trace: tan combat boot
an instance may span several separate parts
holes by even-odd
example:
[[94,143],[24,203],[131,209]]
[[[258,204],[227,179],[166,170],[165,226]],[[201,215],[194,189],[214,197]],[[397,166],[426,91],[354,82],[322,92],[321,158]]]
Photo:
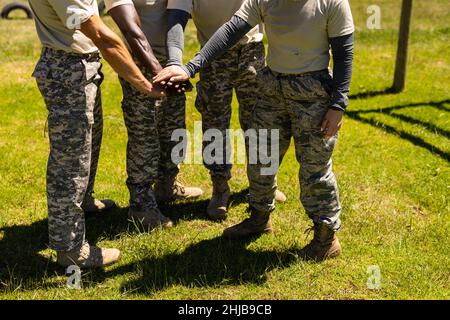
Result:
[[273,233],[272,222],[271,224],[270,213],[263,213],[259,212],[254,209],[251,209],[251,216],[240,223],[224,230],[223,236],[230,239],[234,239],[243,238],[247,237],[260,235],[266,233]]
[[313,240],[300,251],[300,257],[305,260],[310,260],[319,262],[328,259],[335,258],[341,254],[341,246],[337,237],[335,231],[325,224],[314,223],[314,236]]
[[207,210],[207,214],[212,220],[217,221],[226,219],[227,215],[228,208],[228,204],[231,193],[230,188],[228,184],[228,179],[224,177],[212,177],[213,186],[213,190],[212,197],[208,205]]
[[71,251],[57,251],[57,263],[62,266],[67,267],[73,265],[75,265],[81,268],[94,268],[108,266],[113,264],[120,260],[120,251],[117,249],[107,249],[91,246],[86,242],[79,248],[75,249]]
[[163,215],[158,208],[148,209],[150,210],[141,211],[135,210],[130,208],[128,214],[129,219],[139,227],[142,226],[146,231],[150,231],[157,228],[168,228],[173,226],[173,222],[168,218]]
[[158,203],[163,203],[170,202],[174,201],[178,199],[188,199],[200,197],[203,193],[202,189],[195,187],[186,187],[179,182],[174,178],[170,179],[162,180],[157,180],[155,187],[155,196]]
[[111,209],[115,207],[116,205],[114,201],[109,199],[99,200],[94,198],[90,195],[86,196],[81,206],[85,213],[99,213],[110,210]]
[[275,200],[280,203],[285,203],[287,201],[287,197],[286,196],[282,191],[276,190],[275,195]]

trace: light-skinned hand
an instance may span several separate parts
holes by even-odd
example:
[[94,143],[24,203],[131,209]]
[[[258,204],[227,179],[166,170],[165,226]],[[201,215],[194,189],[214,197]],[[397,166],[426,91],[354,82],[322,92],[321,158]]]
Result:
[[189,80],[189,75],[179,66],[171,66],[164,68],[160,73],[153,78],[154,83],[159,83],[163,85],[169,83],[184,82]]
[[321,129],[321,130],[324,135],[326,139],[330,139],[332,137],[336,135],[342,126],[343,122],[343,116],[344,112],[343,111],[330,109],[325,115],[322,122]]

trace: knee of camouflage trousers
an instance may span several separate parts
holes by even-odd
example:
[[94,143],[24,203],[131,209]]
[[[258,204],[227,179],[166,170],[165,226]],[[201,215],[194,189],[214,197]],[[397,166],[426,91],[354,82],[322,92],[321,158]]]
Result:
[[[185,95],[172,96],[165,98],[155,99],[141,93],[124,80],[120,79],[123,92],[123,99],[122,104],[125,122],[128,133],[127,156],[127,184],[130,194],[130,207],[139,210],[148,210],[156,208],[157,204],[154,191],[152,187],[158,180],[173,179],[179,174],[179,165],[184,159],[180,157],[176,159],[172,157],[172,151],[178,142],[172,140],[172,135],[176,130],[185,129]],[[150,76],[149,72],[141,68],[145,75]]]
[[[230,124],[232,113],[232,105],[233,89],[235,90],[239,105],[239,119],[241,127],[244,131],[250,128],[251,119],[254,107],[259,93],[258,92],[256,80],[257,73],[264,67],[265,61],[265,50],[263,42],[255,42],[253,43],[236,45],[219,58],[214,61],[200,72],[200,80],[197,84],[197,95],[196,104],[197,110],[202,114],[202,124],[204,133],[210,129],[219,130],[223,138],[222,161],[218,161],[211,163],[208,161],[204,161],[205,167],[209,170],[212,177],[230,177],[232,168],[230,156],[231,145],[226,137]],[[203,146],[203,150],[207,149],[212,144],[208,141],[204,141]],[[248,154],[248,146],[246,143],[246,150]]]

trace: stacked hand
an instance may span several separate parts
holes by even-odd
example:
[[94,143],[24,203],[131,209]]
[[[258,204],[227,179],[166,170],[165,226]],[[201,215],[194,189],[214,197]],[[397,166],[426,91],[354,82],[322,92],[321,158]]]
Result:
[[167,96],[171,96],[183,94],[187,92],[188,92],[192,91],[193,87],[190,81],[180,82],[181,83],[174,82],[176,83],[170,82],[166,82],[164,81],[157,84],[163,87],[165,92],[167,93]]
[[[153,79],[153,87],[150,95],[154,97],[158,97],[179,95],[188,92],[192,91],[193,87],[189,80],[189,76],[179,67],[175,66],[170,66],[160,71]],[[173,77],[181,71],[187,77]]]
[[181,83],[179,82],[184,83],[189,81],[189,75],[179,66],[170,66],[165,68],[156,75],[153,79],[154,83],[158,83],[163,85],[166,84]]

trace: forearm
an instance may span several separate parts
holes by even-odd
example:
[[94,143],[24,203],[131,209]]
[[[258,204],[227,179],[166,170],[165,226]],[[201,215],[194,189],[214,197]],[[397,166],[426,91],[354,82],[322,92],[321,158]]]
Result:
[[160,63],[155,56],[152,49],[147,40],[144,34],[137,34],[133,32],[126,32],[128,33],[123,32],[125,38],[131,50],[140,63],[155,76],[162,68]]
[[202,49],[198,55],[182,68],[190,77],[194,77],[199,70],[209,64],[214,59],[218,58],[242,39],[252,28],[248,23],[238,16],[234,16],[227,23],[217,30],[215,34],[211,38]]
[[133,5],[123,5],[114,8],[109,11],[110,15],[118,26],[127,42],[133,54],[144,67],[154,75],[156,75],[162,68],[159,62],[155,56],[151,46],[148,41],[140,26],[140,19]]
[[[93,16],[90,20],[81,25],[81,31],[89,37],[99,49],[105,59],[118,74],[120,76],[129,82],[139,90],[143,92],[151,91],[152,87],[151,83],[147,80],[136,65],[122,40],[103,23],[100,19]],[[95,27],[94,27],[90,24],[95,24]]]
[[167,44],[167,66],[175,65],[182,66],[182,61],[184,45],[184,30],[186,26],[189,19],[189,13],[185,11],[181,10],[170,9],[168,12],[168,21]]
[[332,100],[331,107],[332,109],[345,111],[345,110],[349,103],[349,99],[348,96],[352,75],[354,52],[354,34],[344,36],[335,38],[330,38],[330,42],[333,56],[333,81]]

